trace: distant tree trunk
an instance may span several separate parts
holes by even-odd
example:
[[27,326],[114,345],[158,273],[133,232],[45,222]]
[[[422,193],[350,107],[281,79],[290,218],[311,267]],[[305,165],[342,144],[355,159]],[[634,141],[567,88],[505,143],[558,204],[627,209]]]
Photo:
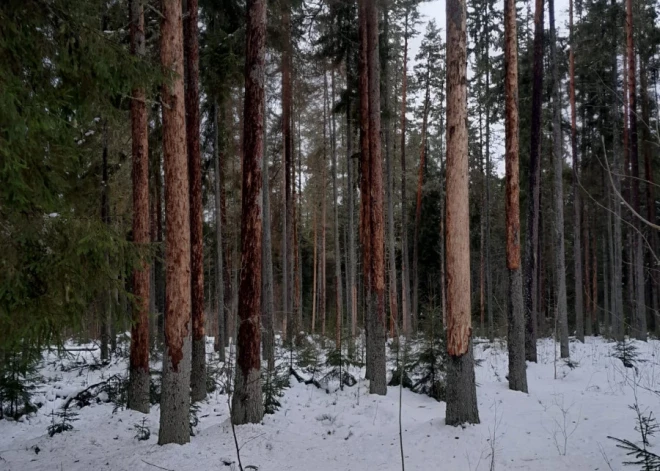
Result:
[[337,171],[336,126],[334,112],[335,86],[334,68],[331,72],[331,98],[330,102],[331,116],[331,149],[333,190],[334,212],[334,234],[335,256],[335,335],[336,348],[340,348],[341,344],[342,312],[342,287],[341,264],[341,254],[339,230],[339,202],[337,182]]
[[576,113],[575,92],[575,79],[574,50],[575,46],[573,38],[573,0],[570,0],[569,5],[570,39],[569,62],[569,76],[571,123],[571,146],[573,166],[574,220],[574,246],[575,294],[575,303],[574,307],[576,320],[576,338],[584,343],[583,289],[582,284],[583,277],[582,266],[581,231],[581,195],[579,187],[579,160],[577,146]]
[[543,82],[544,0],[536,0],[535,5],[534,28],[534,51],[531,131],[529,191],[531,198],[528,208],[528,229],[525,256],[525,298],[526,302],[525,317],[526,324],[525,335],[525,360],[537,362],[536,344],[537,334],[538,300],[537,296],[539,280],[537,276],[539,262],[537,258],[539,242],[539,221],[540,199],[541,169],[541,154],[542,132],[541,125]]
[[326,297],[326,221],[326,190],[327,134],[327,119],[329,112],[328,95],[327,74],[324,69],[324,106],[323,155],[320,186],[321,192],[321,249],[320,280],[320,298],[319,303],[321,322],[321,334],[325,338],[326,328],[326,310],[327,306]]
[[430,64],[427,64],[427,70],[425,88],[425,94],[423,116],[421,133],[420,156],[420,160],[418,172],[418,177],[416,201],[415,222],[413,244],[413,262],[412,315],[413,325],[417,327],[419,314],[419,275],[418,271],[419,257],[419,234],[421,222],[422,195],[424,180],[424,172],[426,165],[426,141],[428,117],[430,102]]
[[226,323],[225,308],[224,279],[223,240],[223,217],[221,196],[222,194],[222,166],[221,161],[223,154],[220,149],[219,141],[218,108],[218,104],[215,100],[213,108],[213,134],[214,170],[215,171],[214,186],[215,210],[216,266],[216,314],[218,325],[217,336],[214,343],[214,348],[219,354],[219,360],[225,362],[225,340],[226,336],[225,327]]
[[584,282],[583,287],[586,301],[585,312],[585,316],[583,329],[583,335],[590,336],[592,335],[592,329],[590,323],[590,318],[593,307],[593,302],[591,290],[591,277],[592,273],[590,264],[591,260],[589,228],[588,210],[587,205],[584,205],[584,217],[582,223],[582,234],[584,241],[583,245],[584,249],[582,256],[584,257]]
[[235,385],[232,400],[231,419],[233,424],[258,423],[262,420],[264,412],[260,374],[261,315],[262,227],[260,193],[262,184],[261,165],[264,148],[264,103],[266,20],[266,0],[247,0],[245,87],[243,131],[244,141],[242,168],[241,267],[238,305],[238,313],[240,320],[237,339],[237,361],[235,371]]
[[313,272],[312,295],[312,302],[311,325],[310,331],[313,335],[315,332],[316,316],[318,292],[317,288],[318,284],[317,282],[318,266],[318,236],[317,221],[316,208],[313,209],[312,216],[313,220],[312,227],[313,249]]
[[[487,93],[486,100],[485,114],[486,170],[486,199],[485,203],[486,209],[486,235],[485,252],[486,290],[486,294],[488,325],[488,334],[490,342],[494,342],[495,333],[494,328],[494,320],[492,296],[492,279],[490,255],[491,241],[490,243],[491,233],[490,228],[491,212],[490,189],[491,170],[490,151],[490,105],[491,101],[490,94],[490,59],[488,47],[486,47],[485,55],[486,59],[486,73],[485,84]],[[486,10],[486,16],[484,28],[487,28],[490,11],[490,2]]]
[[[631,184],[632,208],[640,214],[639,177],[638,144],[637,115],[636,70],[636,53],[634,43],[633,0],[626,0],[626,31],[628,58],[628,99],[629,105],[628,114],[630,133],[629,137],[631,173]],[[643,239],[639,219],[632,217],[635,232],[633,236],[633,258],[635,289],[635,312],[632,333],[639,340],[647,341],[647,327],[644,286],[644,271],[643,262],[644,256]]]
[[447,31],[447,71],[446,144],[447,148],[446,171],[446,242],[447,302],[447,349],[449,357],[447,364],[447,393],[446,424],[455,426],[467,423],[479,423],[471,334],[469,215],[467,106],[467,63],[466,0],[447,0],[446,5]]
[[[133,321],[131,330],[130,379],[128,393],[128,408],[148,414],[150,408],[149,393],[150,380],[149,367],[149,317],[151,293],[150,272],[148,264],[144,260],[140,268],[133,271],[133,295],[136,299],[133,309]],[[143,250],[149,247],[150,239],[148,125],[144,88],[135,88],[131,102],[132,173],[133,195],[133,243]],[[141,0],[132,0],[130,6],[130,21],[131,53],[139,57],[145,56],[144,12]]]
[[384,127],[383,132],[385,138],[386,188],[387,212],[387,243],[389,259],[388,281],[390,316],[390,336],[394,337],[398,329],[398,307],[395,236],[394,213],[394,175],[392,161],[391,124],[390,110],[391,88],[389,69],[390,57],[389,34],[389,7],[385,6],[384,11],[384,29],[382,42],[384,46],[383,77],[384,81],[383,110]]
[[[507,339],[509,359],[509,368],[508,381],[511,390],[527,392],[527,385],[525,355],[525,326],[520,259],[520,219],[519,196],[519,135],[518,90],[517,31],[515,0],[505,0],[504,12],[505,34],[505,103],[506,115],[505,119],[506,185],[506,255],[509,274],[508,315],[508,335]],[[531,256],[536,259],[536,253]]]
[[[623,340],[624,330],[623,315],[622,266],[621,204],[615,196],[611,194],[610,203],[614,212],[613,222],[612,263],[612,337],[618,341]],[[621,157],[621,143],[618,130],[620,129],[619,108],[614,105],[613,110],[613,177],[615,190],[620,193]],[[611,51],[612,69],[611,86],[614,94],[613,99],[618,102],[618,62],[616,42],[617,34],[613,31],[611,35],[614,43]],[[617,25],[616,0],[611,0],[612,20],[613,25]]]
[[273,373],[275,365],[274,302],[274,287],[272,255],[271,221],[270,204],[270,190],[268,156],[267,124],[267,104],[264,96],[263,130],[262,183],[262,208],[263,214],[262,237],[262,309],[263,331],[262,344],[263,356],[267,363],[268,371]]
[[[104,225],[110,226],[109,184],[108,165],[108,137],[107,120],[104,119],[102,123],[102,181],[101,204],[101,220]],[[112,321],[111,308],[112,300],[111,292],[109,289],[101,299],[100,346],[100,356],[102,361],[108,361],[110,357],[109,345],[110,339],[110,325]]]
[[181,0],[162,0],[161,42],[161,62],[164,73],[172,75],[172,79],[164,83],[162,92],[163,108],[163,156],[165,167],[165,203],[167,219],[166,254],[165,350],[163,368],[159,439],[159,444],[175,443],[180,444],[188,443],[190,439],[189,414],[190,400],[191,350],[190,330],[191,312],[190,247],[190,224],[189,187],[186,142],[184,89],[184,64],[182,10]]
[[592,305],[591,320],[593,335],[599,335],[599,326],[598,313],[599,309],[598,298],[598,260],[597,255],[598,245],[596,241],[596,237],[592,229],[592,278],[591,276],[592,284]]
[[555,229],[554,238],[556,293],[556,301],[555,316],[559,331],[560,347],[560,357],[569,358],[569,345],[567,312],[564,227],[563,167],[561,121],[560,84],[557,51],[557,39],[555,25],[555,19],[554,0],[548,0],[550,35],[550,48],[552,67],[553,95],[553,105],[552,109],[553,117],[553,137],[554,189],[554,197]]
[[410,297],[409,274],[408,267],[409,261],[407,232],[408,234],[407,218],[406,177],[406,122],[407,100],[407,65],[408,43],[408,23],[409,17],[407,9],[405,13],[404,33],[403,66],[401,92],[402,96],[401,101],[401,210],[402,214],[401,245],[402,262],[401,273],[401,285],[402,289],[401,304],[402,327],[404,335],[408,336],[411,330],[410,324],[411,320],[409,303]]
[[200,144],[199,78],[198,7],[198,0],[185,0],[187,4],[187,16],[184,22],[184,44],[186,64],[186,130],[190,192],[191,263],[192,317],[193,332],[192,339],[191,401],[195,402],[203,400],[206,396],[205,316],[204,307],[203,216]]
[[354,182],[354,172],[352,155],[353,151],[352,144],[353,132],[351,116],[351,110],[350,93],[347,93],[346,115],[347,143],[347,190],[348,194],[347,198],[348,210],[348,267],[349,289],[347,293],[350,300],[351,330],[351,337],[354,339],[357,333],[357,315],[356,258],[355,235],[354,209],[355,205]]

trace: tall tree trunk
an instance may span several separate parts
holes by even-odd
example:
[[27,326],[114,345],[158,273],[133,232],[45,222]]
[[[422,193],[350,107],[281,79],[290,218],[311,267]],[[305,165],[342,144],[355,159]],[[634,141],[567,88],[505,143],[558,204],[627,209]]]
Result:
[[552,129],[553,136],[554,196],[555,229],[554,240],[556,299],[555,317],[559,332],[560,346],[560,357],[569,358],[569,348],[565,264],[564,213],[563,182],[563,166],[561,120],[560,83],[557,50],[557,38],[555,24],[554,0],[548,0],[550,35],[550,45],[552,68],[553,94],[553,103],[552,107],[553,121]]
[[398,308],[395,233],[394,216],[394,174],[392,162],[391,119],[390,113],[391,87],[389,71],[390,56],[389,35],[389,6],[384,7],[384,22],[383,43],[384,47],[383,56],[383,75],[384,83],[383,108],[382,112],[384,121],[383,132],[385,138],[386,188],[387,212],[387,243],[389,259],[388,281],[390,316],[390,336],[394,337],[398,329]]
[[401,205],[402,219],[401,252],[402,256],[401,279],[402,294],[401,299],[402,327],[404,335],[408,336],[411,330],[411,319],[409,303],[410,297],[409,274],[408,268],[409,262],[407,233],[408,233],[407,217],[406,178],[406,122],[407,100],[407,69],[409,13],[407,9],[405,13],[404,34],[403,65],[401,92],[402,96],[401,101]]
[[569,55],[569,77],[571,121],[571,143],[573,175],[574,211],[574,246],[575,298],[576,336],[578,340],[584,342],[584,332],[583,293],[582,281],[583,279],[582,267],[581,230],[581,195],[579,187],[579,161],[577,145],[576,113],[575,92],[575,76],[574,53],[575,46],[573,36],[573,0],[570,0],[569,5],[570,48]]
[[419,275],[418,271],[419,247],[419,234],[421,222],[422,197],[426,154],[426,141],[428,117],[430,102],[430,64],[427,64],[427,70],[425,88],[425,96],[421,135],[420,154],[420,160],[418,172],[418,177],[416,201],[415,222],[413,244],[413,258],[412,267],[413,277],[412,300],[412,315],[413,325],[417,327],[419,314]]
[[318,284],[317,282],[318,266],[318,238],[317,219],[316,208],[314,208],[312,216],[313,220],[312,226],[313,252],[313,272],[312,295],[312,302],[311,325],[310,331],[313,335],[315,332],[316,316],[318,292],[317,288]]
[[187,16],[184,22],[184,44],[186,64],[186,93],[185,97],[186,113],[186,130],[190,192],[191,262],[192,336],[191,400],[195,402],[203,400],[206,396],[205,316],[204,308],[203,231],[203,214],[200,144],[199,77],[198,0],[185,0],[187,4]]
[[[104,225],[110,226],[109,184],[108,165],[108,131],[107,120],[104,119],[102,123],[102,182],[101,205],[101,220]],[[112,300],[111,292],[109,289],[101,299],[100,346],[100,356],[102,361],[108,361],[110,358],[109,344],[110,340],[110,325],[112,321],[112,307],[111,309]]]
[[[636,72],[636,53],[634,43],[633,0],[626,0],[626,31],[628,58],[628,84],[629,120],[630,134],[629,139],[630,151],[632,208],[640,214],[639,177],[638,144],[637,115]],[[638,218],[632,218],[635,231],[633,238],[633,259],[635,287],[635,320],[633,324],[633,335],[639,340],[647,341],[647,327],[645,303],[643,261],[644,256],[643,239]]]
[[223,182],[221,170],[224,148],[222,152],[220,146],[220,142],[218,118],[218,103],[214,100],[213,113],[213,134],[214,170],[215,171],[214,186],[215,210],[216,266],[216,314],[218,326],[214,347],[219,354],[219,360],[225,362],[225,342],[226,334],[225,329],[226,323],[224,286],[223,231],[222,190]]
[[[491,102],[490,93],[490,63],[489,48],[486,47],[485,55],[486,61],[486,74],[485,83],[486,91],[485,124],[486,146],[485,150],[486,154],[486,199],[485,203],[486,209],[486,227],[485,260],[486,282],[486,294],[488,325],[488,334],[490,342],[494,342],[495,335],[494,328],[494,320],[492,296],[492,276],[490,256],[491,238],[490,224],[491,216],[490,187],[491,172],[490,149],[490,106]],[[490,2],[486,9],[486,16],[484,28],[487,28],[490,14]]]
[[[518,97],[517,27],[515,0],[505,0],[504,14],[505,18],[505,102],[506,115],[505,119],[506,185],[506,255],[509,274],[508,317],[508,338],[509,370],[508,379],[510,389],[527,393],[527,385],[525,355],[525,326],[520,259],[520,219],[519,196],[519,130]],[[536,259],[536,252],[531,256]],[[531,293],[534,297],[537,293]]]
[[352,152],[353,152],[352,143],[353,133],[351,115],[351,110],[350,93],[347,93],[346,115],[347,143],[347,190],[348,194],[347,198],[348,210],[348,266],[349,288],[347,295],[350,300],[351,332],[351,337],[354,339],[357,333],[357,310],[356,263],[355,231],[354,212],[355,203],[354,184],[354,174]]
[[327,285],[326,282],[326,206],[327,202],[326,193],[327,143],[327,120],[329,112],[327,74],[324,69],[324,102],[323,155],[320,186],[321,192],[321,249],[320,280],[320,298],[319,303],[321,322],[321,335],[325,338],[326,328],[326,307],[327,309],[326,294]]
[[163,156],[165,167],[165,206],[167,218],[166,252],[165,350],[163,368],[159,439],[159,444],[175,443],[180,444],[188,443],[190,439],[189,414],[190,398],[191,352],[190,326],[191,316],[191,302],[190,257],[191,249],[189,187],[186,140],[184,89],[184,63],[182,9],[181,0],[162,0],[161,39],[160,43],[162,68],[165,74],[172,74],[172,80],[164,83],[162,92],[163,108]]
[[262,209],[263,213],[262,234],[262,311],[263,332],[262,343],[263,356],[267,363],[268,371],[273,373],[275,366],[274,300],[274,285],[272,255],[271,220],[270,203],[270,190],[268,156],[267,123],[267,102],[264,96],[263,130],[262,183]]
[[266,2],[262,0],[247,0],[245,87],[242,176],[241,235],[241,267],[238,304],[238,313],[240,320],[237,339],[237,361],[235,371],[235,385],[232,400],[231,419],[233,424],[258,423],[262,420],[264,412],[260,374],[261,315],[262,225],[260,201],[262,185],[261,164],[264,147],[264,91],[265,69],[266,13]]
[[593,307],[593,302],[591,290],[591,277],[592,273],[591,268],[591,260],[589,227],[588,208],[586,204],[584,206],[584,217],[582,223],[582,228],[583,244],[584,250],[582,255],[584,258],[584,282],[583,286],[585,297],[585,315],[583,329],[583,335],[590,336],[592,335],[592,331],[590,323],[590,318]]
[[446,424],[455,426],[466,423],[479,423],[471,334],[470,263],[469,230],[467,97],[467,43],[466,22],[467,10],[465,0],[448,0],[446,4],[447,52],[447,73],[446,144],[447,148],[446,171],[446,242],[447,302],[447,393]]
[[334,68],[331,72],[331,97],[330,101],[331,117],[331,149],[333,190],[334,212],[334,234],[335,256],[335,335],[336,348],[340,348],[341,344],[342,312],[342,287],[341,264],[341,254],[339,230],[339,203],[337,181],[337,174],[338,170],[337,165],[336,134],[336,125],[334,113],[335,85]]
[[[149,393],[150,378],[149,369],[149,317],[151,293],[150,272],[148,264],[144,260],[140,268],[133,271],[133,294],[136,299],[133,309],[133,321],[131,330],[130,379],[128,393],[128,408],[148,414],[150,408]],[[132,171],[133,197],[133,243],[143,250],[149,247],[150,239],[148,125],[144,88],[135,88],[131,105]],[[130,21],[131,53],[138,57],[143,57],[145,53],[144,11],[141,0],[132,0],[130,6]]]
[[[613,224],[612,273],[612,337],[618,341],[623,340],[624,330],[624,322],[622,280],[622,245],[621,222],[621,205],[615,195],[611,195],[610,203],[614,211]],[[621,165],[621,150],[619,132],[620,127],[619,110],[618,106],[613,106],[613,176],[615,191],[621,194],[620,176],[622,172]],[[612,48],[612,69],[611,86],[614,94],[613,99],[618,102],[618,62],[616,42],[617,34],[613,31],[611,35],[614,43]],[[616,0],[611,0],[612,24],[617,25]]]
[[532,94],[531,135],[530,162],[529,191],[531,198],[528,208],[528,229],[525,256],[525,298],[526,302],[525,315],[526,326],[525,333],[525,359],[533,362],[537,361],[536,345],[537,333],[538,301],[537,297],[539,281],[537,275],[539,262],[537,258],[539,242],[539,222],[541,171],[541,154],[542,132],[541,125],[543,81],[544,0],[535,0],[534,27],[533,89]]

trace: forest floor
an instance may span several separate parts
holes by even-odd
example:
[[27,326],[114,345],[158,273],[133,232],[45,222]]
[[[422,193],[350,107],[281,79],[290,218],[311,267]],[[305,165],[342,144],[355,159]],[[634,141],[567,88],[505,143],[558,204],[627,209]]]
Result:
[[[625,368],[622,361],[612,356],[614,343],[590,336],[584,344],[570,341],[571,358],[578,366],[555,362],[555,345],[548,339],[538,341],[538,364],[528,363],[529,395],[507,389],[507,352],[505,343],[489,344],[479,338],[475,342],[475,358],[482,360],[476,368],[477,391],[481,424],[455,428],[444,424],[445,403],[402,389],[401,406],[405,468],[409,470],[620,470],[628,457],[608,435],[639,442],[634,412],[628,407],[636,402],[643,411],[660,413],[660,377],[660,341],[634,342],[640,355],[633,368]],[[59,470],[196,471],[238,469],[226,395],[216,391],[200,404],[195,434],[188,445],[157,445],[159,408],[156,404],[147,415],[116,407],[104,392],[91,400],[91,404],[80,409],[74,401],[68,409],[79,413],[72,429],[49,437],[47,426],[62,421],[52,413],[62,410],[64,403],[83,389],[117,375],[126,375],[127,359],[118,358],[100,370],[83,366],[93,364],[99,352],[91,350],[71,352],[67,360],[49,352],[38,368],[41,377],[32,400],[42,405],[37,412],[18,421],[0,420],[0,469],[14,471]],[[291,387],[284,390],[279,411],[265,417],[262,424],[235,427],[243,468],[264,471],[303,470],[402,470],[399,440],[399,387],[389,387],[386,396],[368,395],[365,380],[339,391],[336,384],[328,384],[326,389],[300,383],[291,376]],[[136,424],[150,429],[150,438],[138,441]],[[350,370],[358,378],[358,368]]]

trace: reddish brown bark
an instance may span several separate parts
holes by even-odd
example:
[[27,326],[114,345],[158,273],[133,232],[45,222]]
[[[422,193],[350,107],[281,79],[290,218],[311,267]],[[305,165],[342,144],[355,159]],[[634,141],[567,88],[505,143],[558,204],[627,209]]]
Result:
[[[133,91],[133,97],[131,104],[132,170],[133,200],[133,243],[144,251],[150,244],[149,160],[148,149],[148,123],[144,89],[136,87]],[[130,363],[131,371],[139,371],[148,374],[149,370],[149,316],[150,294],[150,270],[146,259],[141,262],[141,267],[133,271],[133,294],[136,298],[133,311],[133,323],[131,331],[131,340]],[[131,6],[131,19],[130,30],[132,54],[142,56],[145,52],[144,17],[143,7],[134,0]]]
[[370,202],[369,193],[370,183],[369,134],[369,102],[368,93],[364,93],[363,90],[368,90],[367,46],[366,6],[364,1],[359,1],[360,12],[359,35],[359,53],[358,58],[360,99],[359,103],[360,121],[360,160],[359,164],[360,184],[360,239],[363,255],[363,274],[366,281],[368,279],[370,267],[370,245],[371,241],[370,236]]
[[407,210],[406,187],[406,120],[407,98],[407,67],[408,45],[408,12],[406,9],[404,28],[403,72],[402,70],[401,101],[401,189],[402,223],[402,239],[401,244],[402,248],[401,285],[402,296],[401,301],[402,330],[406,337],[409,333],[410,329],[409,296],[409,286],[407,234]]
[[178,372],[178,366],[183,357],[183,340],[188,336],[191,310],[190,251],[189,189],[185,124],[183,37],[181,23],[181,0],[164,0],[161,33],[161,62],[165,73],[170,74],[172,79],[164,82],[162,94],[163,134],[163,153],[165,172],[165,209],[167,216],[167,226],[177,230],[168,230],[166,234],[166,270],[165,339],[173,370]]
[[262,183],[261,168],[261,161],[263,153],[263,132],[265,46],[266,29],[265,24],[266,8],[264,0],[250,0],[248,14],[245,78],[244,125],[244,149],[242,161],[241,250],[241,268],[238,303],[239,326],[238,330],[237,343],[240,354],[237,359],[237,365],[242,370],[243,378],[248,378],[250,370],[260,370],[260,347],[261,265],[262,261],[261,246],[262,241],[260,195]]
[[199,73],[198,12],[198,0],[187,0],[188,14],[184,24],[184,40],[186,64],[186,93],[185,97],[186,113],[186,131],[190,193],[191,266],[191,287],[193,340],[199,340],[204,338],[204,280],[202,218],[202,193],[200,143],[199,129],[200,125]]

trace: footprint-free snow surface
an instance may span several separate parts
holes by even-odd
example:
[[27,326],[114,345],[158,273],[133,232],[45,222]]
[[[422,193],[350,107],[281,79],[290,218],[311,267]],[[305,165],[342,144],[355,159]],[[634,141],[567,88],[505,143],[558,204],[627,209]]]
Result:
[[[527,363],[529,394],[508,390],[506,344],[475,340],[475,358],[482,360],[476,370],[480,424],[457,427],[445,426],[445,403],[403,389],[400,402],[398,387],[389,387],[386,396],[368,395],[368,384],[362,379],[341,391],[331,384],[327,390],[300,383],[291,376],[291,385],[280,399],[281,407],[274,415],[265,415],[262,424],[235,427],[243,468],[264,471],[304,470],[321,471],[363,470],[402,470],[399,437],[399,406],[401,410],[404,458],[406,470],[620,470],[629,457],[608,435],[640,442],[633,411],[628,407],[637,401],[641,411],[660,413],[660,341],[636,342],[639,358],[632,368],[625,367],[622,361],[612,356],[614,343],[598,338],[588,338],[584,344],[571,341],[570,352],[575,368],[555,360],[555,344],[550,340],[538,341],[539,364]],[[67,362],[92,361],[95,351],[74,351],[67,360],[48,353],[38,369],[41,376],[33,401],[42,404],[37,412],[18,421],[0,420],[0,469],[13,471],[54,470],[198,471],[239,469],[226,396],[215,391],[200,405],[199,422],[189,445],[157,445],[159,408],[156,404],[147,415],[115,407],[103,393],[89,405],[80,409],[73,402],[69,409],[78,413],[73,429],[50,437],[46,431],[52,420],[52,412],[61,410],[66,400],[87,387],[117,374],[126,375],[127,363],[122,359],[96,371],[85,368],[62,371]],[[137,440],[137,423],[151,431],[149,440]],[[660,437],[651,438],[651,447],[660,441]],[[350,371],[359,378],[359,369]]]

